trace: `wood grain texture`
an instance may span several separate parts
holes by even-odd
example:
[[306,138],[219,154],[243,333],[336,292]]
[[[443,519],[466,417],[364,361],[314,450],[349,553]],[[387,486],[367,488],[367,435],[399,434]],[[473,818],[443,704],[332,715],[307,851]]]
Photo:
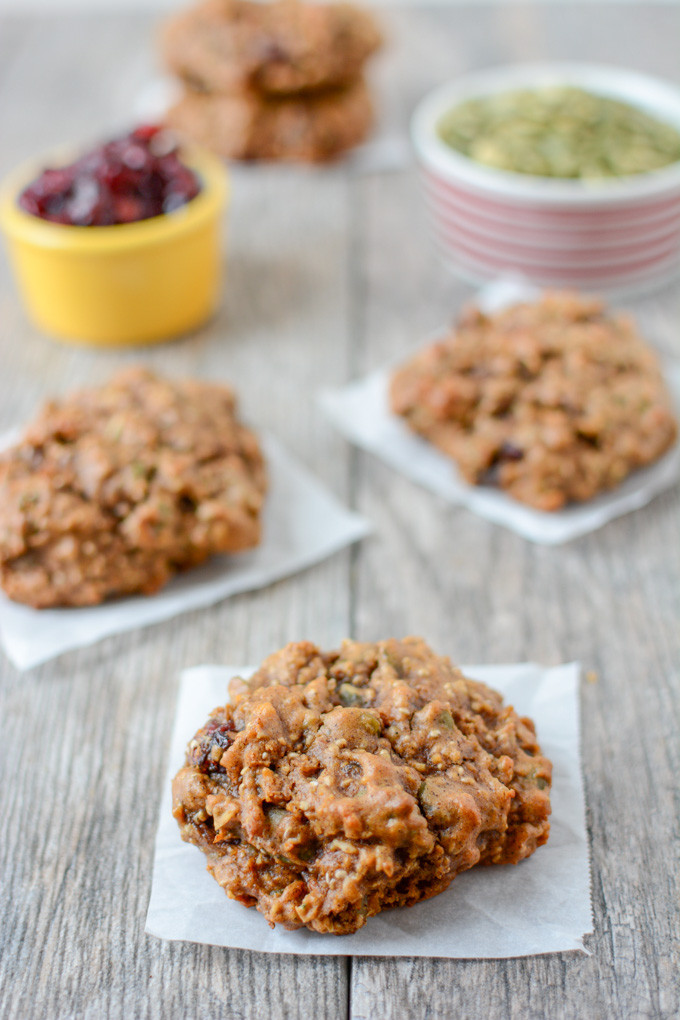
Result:
[[[508,1018],[663,1018],[679,1016],[678,777],[680,770],[680,496],[677,489],[605,529],[560,549],[536,547],[426,493],[341,441],[316,410],[313,393],[413,349],[430,330],[448,320],[472,291],[439,267],[426,235],[413,167],[368,175],[348,164],[325,171],[241,167],[234,171],[225,299],[216,319],[196,336],[146,351],[94,353],[53,344],[26,324],[5,261],[0,261],[0,429],[25,420],[48,394],[104,378],[119,364],[142,360],[166,371],[229,379],[238,387],[247,418],[277,433],[337,495],[360,508],[376,523],[375,537],[294,578],[179,619],[105,641],[23,674],[0,661],[0,857],[3,909],[0,966],[0,1016],[13,1020],[80,1018],[321,1018],[501,1020]],[[581,660],[598,678],[583,687],[584,759],[593,860],[595,925],[588,952],[506,961],[292,958],[164,942],[144,935],[156,814],[180,668],[202,661],[254,662],[289,640],[308,637],[330,648],[347,634],[366,639],[419,632],[458,661]],[[374,71],[385,131],[403,134],[414,103],[432,84],[464,70],[507,61],[552,58],[605,60],[679,79],[680,8],[666,5],[564,4],[467,5],[380,12],[391,44]],[[136,94],[152,72],[152,19],[128,14],[0,19],[0,174],[22,159],[63,141],[96,138],[125,123]],[[635,311],[665,352],[680,354],[680,290],[676,287],[635,303]]]
[[[0,1015],[4,1018],[167,1018],[216,1016],[247,1020],[348,1015],[346,964],[343,959],[283,958],[191,945],[165,943],[144,934],[157,812],[179,670],[200,661],[254,661],[302,633],[332,645],[349,631],[349,553],[344,553],[288,581],[146,630],[113,638],[20,676],[3,660],[0,699],[0,747],[4,808],[12,818],[2,835],[4,943],[0,965]],[[347,497],[349,453],[341,439],[327,434],[322,445],[312,395],[328,376],[345,378],[349,336],[349,192],[345,173],[334,170],[306,183],[304,173],[257,170],[234,173],[229,268],[224,305],[208,329],[180,343],[134,352],[90,352],[53,344],[26,325],[4,261],[0,281],[0,428],[25,420],[48,393],[104,378],[119,364],[141,360],[169,372],[234,380],[249,420],[278,433],[340,497]],[[0,85],[0,129],[3,170],[30,154],[69,138],[96,138],[123,121],[150,66],[151,23],[147,18],[75,18],[21,22],[23,43]]]
[[[563,954],[504,961],[353,959],[351,973],[352,1018],[463,1020],[522,1018],[671,1018],[680,1015],[679,952],[678,794],[680,686],[680,495],[677,488],[649,506],[565,547],[544,549],[433,498],[363,454],[353,483],[358,507],[375,521],[379,538],[358,553],[352,627],[360,640],[415,630],[456,661],[579,660],[599,678],[583,687],[583,752],[592,845],[595,934],[586,941],[591,955]],[[413,94],[457,71],[494,62],[546,58],[607,60],[680,79],[677,55],[664,49],[663,38],[680,33],[680,9],[639,8],[519,5],[515,7],[404,13],[393,21],[403,45],[400,76],[406,116]],[[421,337],[447,320],[469,292],[442,271],[428,249],[412,176],[404,174],[361,180],[358,196],[365,274],[359,370],[364,371],[413,348]],[[667,354],[680,354],[678,286],[632,305],[642,324]],[[408,71],[412,38],[420,54],[432,54],[417,73]]]

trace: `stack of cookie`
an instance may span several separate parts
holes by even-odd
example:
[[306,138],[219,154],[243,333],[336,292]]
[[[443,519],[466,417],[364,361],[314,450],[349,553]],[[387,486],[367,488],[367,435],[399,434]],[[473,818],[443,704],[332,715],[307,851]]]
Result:
[[183,134],[228,158],[316,162],[332,159],[365,139],[373,120],[371,100],[362,74],[365,61],[381,45],[379,32],[371,15],[346,3],[310,4],[295,0],[278,0],[262,3],[251,0],[205,0],[200,5],[169,20],[162,31],[161,46],[164,63],[183,83],[184,95],[168,114],[168,123]]

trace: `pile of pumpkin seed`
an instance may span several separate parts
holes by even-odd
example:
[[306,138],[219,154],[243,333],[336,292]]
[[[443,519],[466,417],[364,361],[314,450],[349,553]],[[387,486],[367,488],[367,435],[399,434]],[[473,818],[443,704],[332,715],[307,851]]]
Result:
[[440,121],[438,129],[441,138],[453,149],[484,165],[525,174],[562,178],[604,178],[649,172],[680,160],[680,131],[630,104],[568,86],[550,86],[496,94],[467,101],[450,110]]

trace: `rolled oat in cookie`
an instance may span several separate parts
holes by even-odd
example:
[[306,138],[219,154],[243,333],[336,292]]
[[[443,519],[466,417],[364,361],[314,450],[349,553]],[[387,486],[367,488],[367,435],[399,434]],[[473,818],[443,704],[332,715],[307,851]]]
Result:
[[216,709],[188,745],[186,762],[173,781],[173,812],[184,838],[206,854],[208,870],[231,898],[258,909],[270,923],[334,934],[352,934],[385,907],[409,906],[445,890],[458,873],[480,864],[518,863],[547,841],[549,829],[551,764],[541,753],[531,720],[519,717],[497,692],[465,676],[446,659],[435,655],[420,638],[368,643],[345,641],[338,651],[325,653],[309,642],[294,643],[271,655],[248,681],[232,680],[230,703]]
[[629,317],[607,314],[601,301],[571,293],[547,293],[539,302],[521,303],[491,315],[471,307],[452,331],[401,366],[392,376],[390,394],[392,411],[404,417],[411,429],[427,439],[455,461],[463,477],[472,484],[495,484],[520,501],[541,510],[556,511],[570,502],[581,502],[618,485],[629,473],[658,459],[677,439],[677,423],[656,355],[641,338]]
[[114,596],[157,592],[176,572],[197,565],[216,553],[236,553],[259,544],[260,519],[266,485],[264,462],[256,436],[237,419],[235,395],[228,386],[194,380],[169,381],[139,367],[121,372],[108,383],[48,404],[15,446],[0,455],[0,583],[9,597],[37,608],[94,605]]

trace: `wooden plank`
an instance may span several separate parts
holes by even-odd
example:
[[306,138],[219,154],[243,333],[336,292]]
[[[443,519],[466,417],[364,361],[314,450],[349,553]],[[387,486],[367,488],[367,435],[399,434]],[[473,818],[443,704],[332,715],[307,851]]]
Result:
[[[352,1018],[491,1020],[542,1018],[674,1017],[680,1014],[679,958],[680,904],[677,854],[670,850],[677,838],[677,779],[680,762],[680,494],[677,488],[648,507],[564,548],[540,548],[430,496],[366,455],[357,456],[356,503],[376,524],[379,540],[365,545],[357,561],[353,619],[356,636],[365,640],[416,631],[456,661],[498,662],[533,659],[550,664],[578,657],[599,679],[583,686],[584,760],[592,854],[596,932],[587,942],[590,955],[564,954],[504,961],[467,961],[354,958],[351,973]],[[381,86],[399,81],[399,95],[415,99],[434,83],[471,67],[523,59],[570,58],[606,60],[679,79],[675,41],[680,31],[680,11],[655,5],[525,5],[402,12],[392,20],[394,47],[382,72]],[[356,246],[365,253],[365,308],[357,358],[363,371],[409,351],[431,330],[447,320],[472,291],[442,271],[428,246],[411,170],[361,181],[358,187],[363,238]],[[632,304],[644,328],[652,331],[664,353],[680,355],[680,299],[677,286]],[[392,99],[394,120],[404,128],[411,103],[405,100],[399,114]],[[412,49],[424,58],[417,67]]]
[[24,18],[14,18],[0,15],[0,86],[13,62],[22,51],[24,41],[30,33],[30,27]]
[[[54,345],[26,325],[3,258],[0,272],[0,429],[25,419],[48,393],[105,377],[120,363],[143,360],[163,370],[234,380],[251,422],[276,431],[341,498],[352,497],[377,524],[377,537],[292,580],[150,629],[111,639],[22,675],[0,662],[0,747],[4,926],[0,971],[0,1016],[18,1020],[72,1017],[339,1017],[672,1017],[678,1015],[678,862],[669,860],[678,776],[680,566],[678,492],[563,549],[540,549],[437,500],[341,442],[314,407],[313,392],[410,350],[425,333],[448,319],[471,290],[442,271],[428,243],[411,166],[402,172],[363,176],[348,172],[241,168],[235,175],[225,302],[214,322],[196,337],[143,352],[90,352]],[[511,961],[353,960],[350,1003],[344,959],[279,957],[158,941],[143,934],[157,810],[179,668],[201,661],[254,661],[289,640],[308,636],[330,647],[348,633],[366,639],[417,631],[460,661],[581,659],[600,679],[583,687],[584,747],[593,851],[596,928],[588,957],[571,954]],[[435,82],[466,69],[510,60],[561,57],[608,60],[677,78],[678,9],[659,5],[470,5],[444,10],[382,11],[391,46],[374,71],[385,124],[403,133],[412,105]],[[152,19],[127,15],[6,20],[0,23],[0,170],[63,139],[92,138],[124,124],[138,89],[151,72]],[[671,290],[635,304],[644,324],[663,335],[665,351],[677,351],[680,295]]]
[[[179,669],[201,661],[252,662],[302,634],[332,646],[348,632],[350,554],[343,553],[300,576],[150,629],[110,639],[19,676],[4,659],[0,665],[0,801],[7,824],[2,827],[4,943],[0,963],[0,1014],[5,1018],[159,1018],[216,1015],[240,1018],[338,1016],[348,1014],[346,964],[343,958],[283,957],[164,942],[144,935],[157,813]],[[343,172],[257,171],[235,173],[226,297],[217,318],[197,337],[147,350],[96,352],[55,345],[25,323],[4,259],[0,269],[0,429],[24,420],[49,393],[103,378],[123,362],[142,361],[174,374],[192,373],[234,381],[251,422],[277,432],[341,498],[347,493],[349,452],[330,429],[322,435],[312,396],[326,377],[345,378],[349,325],[348,270],[348,186]],[[129,16],[49,18],[29,23],[27,42],[0,85],[0,130],[3,168],[64,138],[96,138],[123,120],[144,73],[134,71],[147,63],[151,20]],[[65,96],[67,108],[44,100],[51,95]]]

